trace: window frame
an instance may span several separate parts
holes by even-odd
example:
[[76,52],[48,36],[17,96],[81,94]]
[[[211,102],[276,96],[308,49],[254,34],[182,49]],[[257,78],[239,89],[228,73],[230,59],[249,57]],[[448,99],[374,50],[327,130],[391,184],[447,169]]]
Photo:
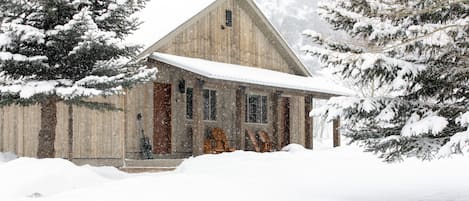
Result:
[[[217,121],[218,114],[217,107],[217,102],[218,102],[217,98],[218,94],[217,90],[213,89],[206,88],[202,90],[203,104],[203,120],[206,121],[210,121],[214,122]],[[206,101],[205,92],[208,92],[208,111],[206,111]],[[214,100],[214,104],[213,102]],[[208,118],[207,116],[208,114]]]
[[[268,113],[269,107],[268,109],[269,100],[267,95],[257,94],[248,94],[246,95],[245,106],[245,121],[246,123],[255,124],[263,124],[261,125],[269,124],[269,120]],[[251,111],[251,107],[252,103],[251,104],[250,98],[254,98],[256,99],[254,104],[257,104],[254,110],[256,111]],[[252,115],[250,114],[255,114],[255,120],[251,119]]]
[[228,27],[232,27],[233,25],[233,11],[228,9],[226,10],[225,11],[225,25]]

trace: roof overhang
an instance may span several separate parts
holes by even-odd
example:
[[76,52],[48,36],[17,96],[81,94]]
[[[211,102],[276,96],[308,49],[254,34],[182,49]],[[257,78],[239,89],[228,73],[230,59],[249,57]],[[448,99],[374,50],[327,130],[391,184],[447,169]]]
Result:
[[160,62],[165,63],[183,70],[208,78],[218,80],[234,82],[271,87],[301,91],[308,93],[323,94],[326,96],[335,96],[350,95],[354,93],[350,90],[337,84],[329,80],[319,77],[308,77],[295,75],[259,68],[211,61],[202,59],[185,57],[160,53],[153,53],[148,57]]

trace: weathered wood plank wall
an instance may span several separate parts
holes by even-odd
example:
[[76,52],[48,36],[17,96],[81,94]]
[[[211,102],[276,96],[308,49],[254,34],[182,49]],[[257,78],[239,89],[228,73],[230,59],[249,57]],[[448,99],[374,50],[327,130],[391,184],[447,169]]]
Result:
[[40,110],[39,106],[22,107],[18,106],[11,106],[9,107],[0,108],[0,152],[12,152],[17,154],[21,156],[34,157],[36,156],[37,148],[37,137],[31,137],[38,134],[40,127]]
[[147,84],[134,87],[132,90],[127,91],[125,98],[125,118],[122,124],[126,126],[123,130],[125,133],[125,144],[121,147],[125,146],[126,158],[138,158],[140,151],[140,142],[141,136],[137,130],[137,123],[136,118],[138,113],[141,113],[143,116],[143,128],[146,136],[152,139],[153,133],[153,83],[147,83]]
[[[200,58],[215,61],[257,67],[289,73],[293,73],[289,66],[283,57],[272,44],[272,40],[267,37],[253,21],[249,15],[234,0],[228,0],[213,10],[207,15],[200,18],[196,22],[179,33],[172,39],[168,41],[157,51],[165,53],[178,55],[182,56]],[[225,11],[228,9],[233,11],[233,27],[225,27]]]
[[290,118],[291,129],[290,138],[291,136],[290,142],[302,145],[305,145],[305,115],[304,117],[305,111],[305,101],[304,97],[300,96],[292,96],[291,98],[290,113],[291,113]]
[[[123,152],[122,141],[125,135],[125,126],[124,122],[125,114],[123,111],[104,111],[94,110],[84,107],[74,107],[73,116],[74,129],[73,146],[73,154],[74,158],[121,158]],[[109,103],[113,104],[119,108],[125,109],[124,100],[124,96],[116,96],[107,98],[99,97],[93,98],[92,101]],[[65,129],[59,133],[67,136],[67,128],[68,124],[63,124]],[[67,143],[65,140],[62,147],[67,148],[63,151],[61,153],[69,151]],[[67,107],[64,107],[64,112],[67,111]],[[64,137],[63,139],[68,139],[68,137]]]
[[[123,147],[121,143],[125,136],[125,125],[124,112],[120,111],[102,111],[94,110],[83,107],[74,106],[73,121],[74,136],[73,141],[73,154],[74,158],[85,158],[89,159],[102,158],[121,158],[123,153]],[[0,109],[0,152],[13,152],[19,156],[34,157],[36,156],[38,142],[37,138],[40,128],[40,106],[30,106],[32,107],[11,106]],[[63,103],[58,103],[57,108],[57,120],[55,148],[56,152],[56,157],[63,158],[68,158],[69,154],[68,135],[68,106]],[[123,109],[125,96],[115,96],[106,98],[98,97],[90,100],[102,102],[111,103]]]

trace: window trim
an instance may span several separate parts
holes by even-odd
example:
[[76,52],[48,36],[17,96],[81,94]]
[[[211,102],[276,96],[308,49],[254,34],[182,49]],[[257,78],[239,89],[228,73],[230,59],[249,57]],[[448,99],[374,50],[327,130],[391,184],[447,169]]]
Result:
[[233,11],[228,9],[226,9],[225,12],[225,25],[228,27],[232,27],[233,25]]
[[[269,98],[267,95],[261,94],[256,94],[252,93],[254,94],[246,94],[245,105],[245,123],[250,124],[264,125],[269,124],[269,117],[268,113],[269,107]],[[250,97],[255,97],[259,98],[259,103],[261,104],[257,107],[260,109],[260,113],[259,111],[256,111],[256,113],[259,112],[259,122],[256,118],[256,122],[251,122],[249,116],[250,107],[249,100]],[[265,105],[263,102],[264,96],[265,98]],[[265,114],[265,122],[263,118]]]
[[[203,108],[203,121],[210,122],[217,122],[218,114],[217,105],[218,107],[218,100],[217,95],[218,97],[218,91],[215,89],[208,88],[204,88],[202,91],[203,105],[204,103],[202,110]],[[203,94],[206,91],[208,91],[209,95],[208,99],[209,103],[208,102],[209,109],[208,114],[209,116],[206,120],[205,113],[205,98]],[[215,109],[214,113],[214,117],[212,120],[212,101],[212,92],[214,92],[215,98],[214,109]]]

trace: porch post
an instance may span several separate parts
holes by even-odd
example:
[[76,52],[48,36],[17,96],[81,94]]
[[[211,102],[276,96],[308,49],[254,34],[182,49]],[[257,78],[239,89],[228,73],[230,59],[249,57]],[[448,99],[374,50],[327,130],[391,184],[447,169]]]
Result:
[[193,156],[198,156],[203,154],[204,133],[203,110],[203,84],[204,84],[203,80],[197,79],[196,78],[193,90],[193,130],[192,142]]
[[281,150],[282,148],[282,139],[284,134],[283,133],[285,132],[282,127],[283,122],[279,122],[283,120],[284,119],[279,116],[283,115],[282,100],[282,91],[276,91],[274,94],[273,116],[274,127],[275,131],[274,132],[275,139],[276,137],[277,150]]
[[309,149],[313,149],[312,126],[312,119],[309,115],[309,114],[312,109],[312,96],[308,95],[306,96],[305,97],[305,148]]
[[236,137],[237,135],[236,142],[236,148],[240,150],[244,150],[245,148],[245,130],[243,125],[243,121],[245,116],[245,102],[246,98],[245,93],[245,87],[241,86],[236,90],[236,112],[235,116],[236,122],[235,121],[236,131]]
[[334,120],[333,121],[333,147],[337,147],[340,146],[341,142],[340,131],[339,129],[340,125],[340,120],[339,118]]

